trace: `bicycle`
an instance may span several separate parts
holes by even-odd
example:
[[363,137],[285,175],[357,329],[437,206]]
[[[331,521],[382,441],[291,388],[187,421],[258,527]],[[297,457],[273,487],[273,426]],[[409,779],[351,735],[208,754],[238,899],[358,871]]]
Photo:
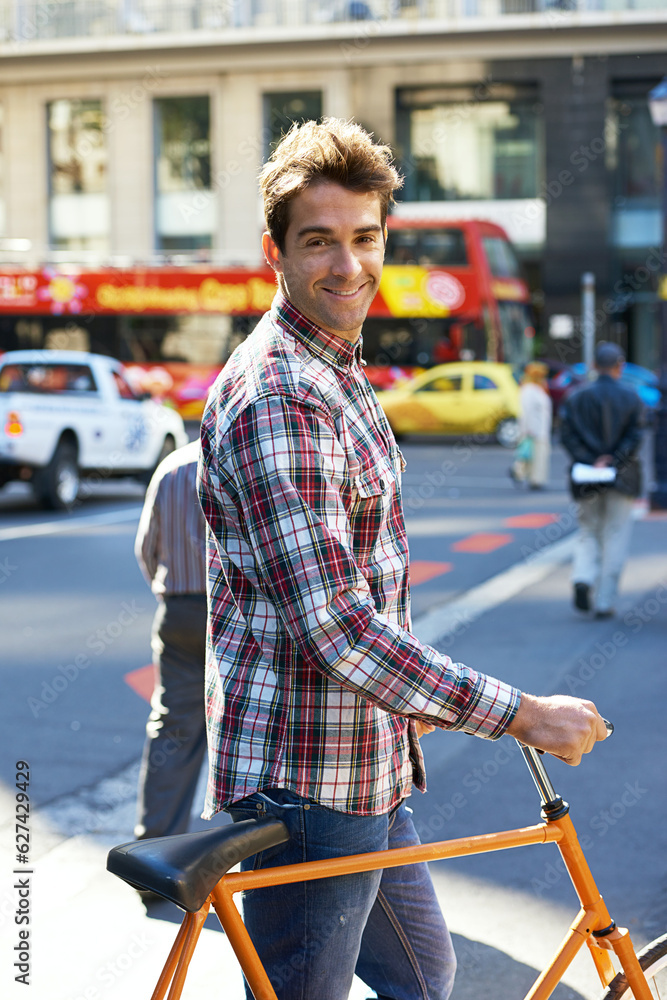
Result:
[[[275,993],[232,897],[243,890],[421,862],[465,856],[539,843],[557,843],[580,902],[581,907],[549,965],[540,974],[524,1000],[547,1000],[578,952],[586,943],[605,992],[602,1000],[650,1000],[667,996],[667,933],[636,953],[627,929],[617,927],[603,901],[578,840],[567,804],[555,791],[538,750],[518,744],[540,795],[542,822],[537,825],[417,846],[246,872],[229,871],[247,857],[288,840],[285,824],[272,818],[246,820],[214,830],[128,843],[111,849],[106,868],[136,889],[152,891],[185,910],[185,917],[150,1000],[160,1000],[179,1000],[200,932],[212,905],[256,1000],[276,1000]],[[611,959],[614,953],[621,967],[618,973]]]

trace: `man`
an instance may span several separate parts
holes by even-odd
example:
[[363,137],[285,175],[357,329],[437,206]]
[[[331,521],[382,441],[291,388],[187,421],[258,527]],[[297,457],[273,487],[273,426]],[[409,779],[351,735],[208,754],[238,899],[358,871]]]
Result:
[[[261,181],[267,228],[262,241],[266,258],[277,274],[278,292],[270,312],[232,356],[211,392],[203,421],[199,490],[209,529],[208,713],[210,764],[206,816],[227,808],[234,820],[267,814],[280,817],[290,829],[289,843],[245,862],[247,866],[274,865],[419,843],[406,801],[413,785],[426,787],[419,735],[438,726],[494,738],[508,731],[575,764],[606,731],[593,705],[568,698],[537,699],[476,672],[419,643],[409,630],[408,551],[400,497],[402,456],[362,369],[360,331],[382,275],[387,207],[400,182],[387,147],[377,146],[359,126],[330,119],[293,127],[265,166]],[[344,1000],[355,972],[383,998],[445,1000],[452,988],[455,959],[426,865],[258,890],[244,898],[244,918],[280,1000]]]
[[187,830],[191,808],[206,747],[206,727],[204,701],[204,678],[206,651],[206,618],[205,569],[206,525],[198,502],[196,476],[200,448],[198,440],[175,451],[160,463],[148,487],[135,543],[136,558],[158,601],[152,632],[152,645],[156,676],[140,774],[136,834],[139,839],[182,833]]
[[612,617],[621,573],[626,560],[631,530],[633,500],[641,493],[641,468],[638,454],[642,430],[642,405],[639,397],[632,389],[619,383],[625,361],[622,351],[613,343],[601,342],[596,347],[595,362],[598,373],[597,379],[574,392],[564,405],[561,434],[562,443],[574,461],[600,470],[615,469],[615,477],[609,482],[595,482],[595,472],[588,473],[588,482],[576,482],[571,478],[571,493],[578,502],[579,533],[573,565],[574,606],[585,613],[594,608],[596,618]]

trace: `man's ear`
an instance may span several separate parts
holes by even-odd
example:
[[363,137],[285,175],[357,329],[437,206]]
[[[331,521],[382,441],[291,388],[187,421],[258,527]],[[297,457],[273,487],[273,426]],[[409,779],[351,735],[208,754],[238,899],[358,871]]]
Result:
[[262,248],[267,264],[278,273],[282,273],[282,268],[280,264],[280,251],[268,232],[264,231],[262,238]]

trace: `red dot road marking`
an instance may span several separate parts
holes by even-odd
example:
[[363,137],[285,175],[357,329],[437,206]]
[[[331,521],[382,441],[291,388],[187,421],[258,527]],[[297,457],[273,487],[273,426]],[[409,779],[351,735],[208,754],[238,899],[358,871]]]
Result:
[[155,670],[154,665],[150,664],[134,670],[124,675],[125,682],[141,697],[150,702],[155,683]]
[[446,562],[435,562],[415,560],[410,562],[410,581],[413,586],[427,581],[452,570],[454,564]]
[[558,521],[558,515],[551,513],[529,513],[505,518],[504,525],[508,527],[529,528],[539,528]]
[[510,534],[476,533],[451,545],[451,549],[458,552],[477,553],[488,553],[493,551],[508,544],[513,540],[514,536]]

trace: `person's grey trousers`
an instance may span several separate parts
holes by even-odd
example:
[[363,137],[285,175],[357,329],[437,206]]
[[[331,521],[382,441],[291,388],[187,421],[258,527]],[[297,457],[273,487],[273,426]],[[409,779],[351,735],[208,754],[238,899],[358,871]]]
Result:
[[633,497],[625,495],[613,489],[597,491],[579,500],[579,535],[576,542],[572,575],[572,583],[583,583],[595,589],[595,606],[598,611],[608,611],[612,609],[618,588],[620,576],[627,558],[632,526]]
[[152,637],[153,658],[156,669],[156,682],[151,701],[151,711],[146,727],[146,735],[139,782],[136,835],[140,839],[186,832],[195,792],[206,748],[206,730],[204,688],[207,607],[205,594],[168,595],[160,602],[153,622]]

